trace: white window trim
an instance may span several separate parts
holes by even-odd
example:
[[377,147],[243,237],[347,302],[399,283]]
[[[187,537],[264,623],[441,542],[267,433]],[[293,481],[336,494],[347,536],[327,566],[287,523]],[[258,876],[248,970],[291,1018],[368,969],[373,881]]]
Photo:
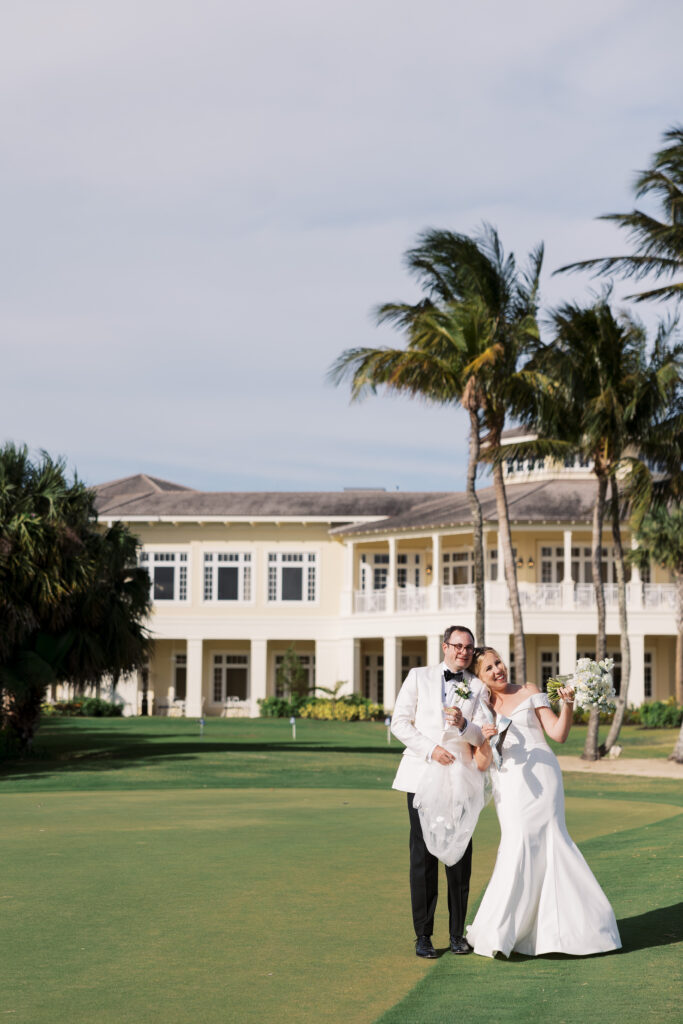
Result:
[[[216,546],[202,551],[201,560],[202,569],[201,576],[201,604],[223,607],[250,606],[255,604],[257,573],[256,555],[253,549],[245,548],[223,548]],[[219,556],[234,555],[238,556],[238,561],[228,563],[238,567],[238,592],[241,596],[236,600],[219,599],[217,595],[217,587],[218,567],[222,564]],[[212,595],[209,599],[205,595],[205,573],[207,565],[212,567]],[[244,569],[250,567],[250,597],[244,599]],[[206,562],[206,555],[212,556],[212,561]]]
[[[316,607],[320,605],[321,589],[321,550],[297,546],[287,548],[265,549],[265,605],[272,607]],[[282,600],[282,567],[287,564],[281,560],[283,556],[300,555],[302,559],[300,563],[290,563],[294,565],[300,564],[303,570],[312,564],[315,570],[315,598],[311,600],[308,596],[308,575],[306,571],[302,584],[302,598],[297,600]],[[276,597],[270,598],[270,568],[274,564],[277,569]],[[313,562],[308,561],[310,555],[314,556]],[[270,558],[276,556],[275,562]]]
[[[216,700],[214,696],[214,673],[216,665],[215,660],[216,657],[228,658],[242,658],[246,657],[246,665],[241,663],[233,667],[246,668],[246,678],[247,682],[246,693],[246,700],[249,700],[251,692],[251,663],[250,650],[238,650],[222,651],[216,650],[212,651],[210,656],[209,705],[213,708],[224,707],[229,694],[225,694],[224,698]],[[223,669],[230,666],[223,663]],[[223,676],[223,681],[225,686],[225,676]]]
[[[150,576],[150,598],[154,608],[181,606],[186,607],[192,603],[192,561],[189,547],[178,547],[167,544],[157,544],[155,545],[143,545],[138,551],[138,565],[142,568],[146,568]],[[157,563],[161,565],[165,564],[171,565],[178,570],[174,576],[174,597],[170,599],[159,599],[154,597],[154,580],[153,571],[155,564],[155,555],[173,555],[175,559]],[[185,568],[186,572],[185,585],[185,598],[178,597],[181,585],[181,568]]]

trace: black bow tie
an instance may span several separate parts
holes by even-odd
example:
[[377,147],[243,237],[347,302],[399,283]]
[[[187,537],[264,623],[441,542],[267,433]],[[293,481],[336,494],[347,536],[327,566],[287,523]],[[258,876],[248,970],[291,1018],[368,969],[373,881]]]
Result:
[[447,683],[452,679],[457,682],[462,682],[464,678],[463,671],[453,672],[445,668],[444,673],[444,679]]

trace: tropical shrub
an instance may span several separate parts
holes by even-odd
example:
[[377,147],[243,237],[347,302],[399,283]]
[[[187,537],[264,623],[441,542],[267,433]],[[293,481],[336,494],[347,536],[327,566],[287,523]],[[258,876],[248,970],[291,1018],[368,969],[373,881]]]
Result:
[[683,717],[683,707],[676,704],[673,697],[665,702],[657,701],[643,704],[640,708],[640,722],[646,728],[680,727]]

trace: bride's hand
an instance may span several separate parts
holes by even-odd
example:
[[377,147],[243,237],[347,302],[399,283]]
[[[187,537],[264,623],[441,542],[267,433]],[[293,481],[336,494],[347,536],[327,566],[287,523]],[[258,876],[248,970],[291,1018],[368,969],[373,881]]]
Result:
[[575,695],[575,691],[569,687],[560,687],[557,692],[559,696],[563,702],[569,704],[573,704]]
[[499,732],[495,725],[491,724],[486,724],[481,727],[482,733],[487,741],[488,740]]

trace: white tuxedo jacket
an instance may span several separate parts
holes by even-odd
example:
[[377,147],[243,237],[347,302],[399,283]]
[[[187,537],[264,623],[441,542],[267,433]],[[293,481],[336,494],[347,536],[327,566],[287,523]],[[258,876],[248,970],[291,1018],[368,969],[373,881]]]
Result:
[[442,666],[413,668],[406,678],[397,697],[391,723],[391,732],[406,746],[392,788],[407,792],[415,792],[435,745],[441,745],[453,753],[470,758],[469,744],[480,746],[484,739],[480,728],[486,721],[481,711],[481,702],[489,699],[489,692],[476,676],[464,670],[464,680],[468,685],[473,697],[468,699],[456,698],[455,704],[460,707],[469,724],[461,734],[456,728],[446,728],[442,699],[443,689]]

